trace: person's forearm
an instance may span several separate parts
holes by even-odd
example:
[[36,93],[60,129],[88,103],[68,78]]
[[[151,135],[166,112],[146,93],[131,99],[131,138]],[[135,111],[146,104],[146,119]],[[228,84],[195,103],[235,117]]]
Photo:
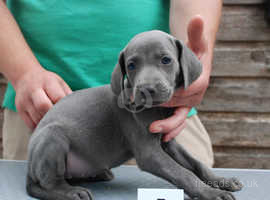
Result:
[[188,24],[192,17],[199,15],[203,18],[204,22],[204,34],[209,45],[209,49],[212,53],[214,46],[217,32],[220,20],[222,5],[222,0],[205,0],[201,1],[193,0],[171,0],[170,13],[170,30],[172,34],[177,38],[187,42],[187,28]]
[[0,36],[0,72],[4,74],[4,75],[12,84],[15,88],[17,81],[21,75],[31,69],[41,67],[25,40],[16,22],[4,3],[4,1],[0,0],[0,29],[1,27]]

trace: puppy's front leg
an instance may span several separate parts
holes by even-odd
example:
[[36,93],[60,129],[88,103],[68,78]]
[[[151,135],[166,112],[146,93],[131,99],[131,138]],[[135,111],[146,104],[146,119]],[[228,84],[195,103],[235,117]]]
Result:
[[139,167],[143,170],[153,174],[162,178],[177,186],[179,188],[183,188],[188,195],[193,199],[206,200],[233,200],[235,199],[231,193],[227,192],[217,189],[211,187],[203,183],[194,173],[180,165],[173,159],[163,150],[158,142],[152,142],[152,143],[148,141],[147,143],[141,143],[140,148],[137,148],[134,154]]
[[242,184],[235,178],[230,178],[228,179],[223,177],[217,176],[206,166],[205,165],[194,158],[179,144],[174,140],[172,140],[167,143],[163,143],[162,146],[167,153],[178,163],[184,167],[190,170],[199,177],[202,181],[211,186],[217,188],[224,190],[233,191],[237,191],[241,190],[242,186]]

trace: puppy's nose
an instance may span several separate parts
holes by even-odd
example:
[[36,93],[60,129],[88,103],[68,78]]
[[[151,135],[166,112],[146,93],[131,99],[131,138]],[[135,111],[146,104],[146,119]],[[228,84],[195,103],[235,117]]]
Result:
[[150,93],[151,96],[155,95],[157,92],[156,88],[152,85],[148,84],[142,84],[144,85],[139,85],[138,88],[140,90],[141,94],[145,95],[144,92],[145,90]]

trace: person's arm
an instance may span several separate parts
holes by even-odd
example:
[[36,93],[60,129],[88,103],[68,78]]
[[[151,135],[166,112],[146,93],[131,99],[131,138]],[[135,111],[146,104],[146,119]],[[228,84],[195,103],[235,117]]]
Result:
[[206,0],[202,1],[188,0],[171,0],[170,15],[170,31],[175,37],[184,41],[187,43],[188,41],[188,26],[191,20],[196,16],[201,16],[204,22],[204,26],[203,35],[208,42],[209,49],[213,54],[213,50],[220,21],[222,6],[222,0]]
[[67,94],[71,92],[70,88],[67,85],[60,77],[55,74],[44,69],[39,63],[32,52],[30,48],[27,44],[15,20],[6,6],[3,0],[0,0],[0,25],[1,29],[0,34],[0,71],[12,84],[16,91],[16,98],[15,102],[19,113],[22,118],[30,128],[34,128],[43,116],[54,103]]
[[0,25],[1,29],[0,36],[0,70],[5,76],[12,84],[12,85],[16,87],[18,78],[21,74],[33,68],[37,68],[41,67],[28,46],[25,41],[21,32],[17,24],[12,16],[9,11],[4,4],[4,2],[0,1]]
[[186,90],[182,89],[176,91],[173,98],[167,103],[162,106],[171,107],[178,107],[174,115],[167,119],[153,122],[150,127],[150,131],[154,133],[157,132],[161,132],[166,133],[163,141],[168,141],[178,135],[184,127],[185,120],[191,107],[199,104],[202,100],[209,83],[210,75],[211,71],[215,40],[220,20],[222,7],[222,0],[206,0],[202,1],[190,0],[171,0],[170,9],[170,30],[173,36],[185,42],[198,57],[201,61],[203,65],[203,71],[200,77]]
[[[216,34],[218,30],[221,14],[222,4],[222,0],[206,0],[202,1],[188,0],[171,0],[170,17],[170,30],[172,34],[178,39],[183,40],[198,56],[200,58],[207,55],[209,61],[212,61],[213,54],[216,37]],[[204,70],[209,76],[211,72],[211,64],[207,64],[209,65],[204,65]],[[200,15],[201,19],[195,19],[193,18]],[[190,23],[192,19],[194,21],[193,26]],[[203,24],[201,21],[202,18]]]

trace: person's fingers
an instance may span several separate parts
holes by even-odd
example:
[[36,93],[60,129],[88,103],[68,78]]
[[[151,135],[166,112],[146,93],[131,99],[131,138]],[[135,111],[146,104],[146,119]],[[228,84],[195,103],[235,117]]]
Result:
[[27,126],[32,130],[35,130],[33,129],[37,126],[36,125],[33,120],[32,120],[30,116],[27,112],[28,111],[19,111],[18,109],[18,112],[20,116]]
[[34,122],[35,126],[39,123],[40,119],[42,118],[40,113],[36,110],[33,104],[29,105],[27,108],[27,112],[33,122]]
[[191,108],[185,107],[179,107],[181,108],[177,108],[175,112],[172,116],[168,118],[163,120],[159,120],[152,123],[149,128],[150,132],[156,133],[160,133],[160,132],[164,133],[168,133],[175,129],[175,128],[180,126],[185,120],[187,116],[190,109]]
[[186,124],[184,121],[182,124],[175,129],[168,133],[169,134],[164,135],[163,140],[163,142],[167,142],[174,138],[179,134],[180,134],[183,129],[185,128]]
[[204,23],[202,17],[198,15],[199,16],[195,16],[190,22],[188,26],[188,45],[191,50],[200,58],[207,48],[207,43],[203,33],[204,29]]
[[201,92],[202,94],[202,89],[206,88],[205,87],[205,85],[203,84],[199,85],[199,83],[195,89],[192,88],[191,90],[190,88],[186,90],[182,88],[176,90],[173,95],[173,98],[180,98],[178,99],[182,98],[180,99],[189,98],[193,98],[195,96],[200,94]]
[[29,128],[33,130],[34,129],[36,125],[34,121],[30,115],[29,113],[29,109],[31,106],[31,99],[26,92],[26,94],[22,95],[22,93],[18,92],[16,95],[15,100],[15,104],[17,109],[20,116]]
[[187,116],[191,108],[189,107],[179,107],[173,112],[178,115],[178,114],[182,114]]
[[34,106],[36,110],[40,113],[41,117],[43,117],[53,105],[49,98],[45,92],[44,90],[40,89],[33,93],[32,97],[32,101]]
[[186,101],[182,101],[184,100],[177,97],[173,96],[169,101],[160,105],[162,107],[177,107],[184,106]]
[[66,95],[62,87],[58,81],[56,80],[55,80],[51,81],[52,82],[46,84],[44,88],[47,95],[53,104],[54,104],[64,97],[66,96]]
[[68,95],[72,93],[72,91],[70,87],[68,85],[63,79],[59,78],[59,82],[61,85],[66,95]]
[[174,95],[171,99],[171,100],[165,103],[161,104],[162,107],[192,107],[197,105],[201,102],[203,95],[202,91],[201,93],[195,94],[190,96],[180,95],[182,96]]

